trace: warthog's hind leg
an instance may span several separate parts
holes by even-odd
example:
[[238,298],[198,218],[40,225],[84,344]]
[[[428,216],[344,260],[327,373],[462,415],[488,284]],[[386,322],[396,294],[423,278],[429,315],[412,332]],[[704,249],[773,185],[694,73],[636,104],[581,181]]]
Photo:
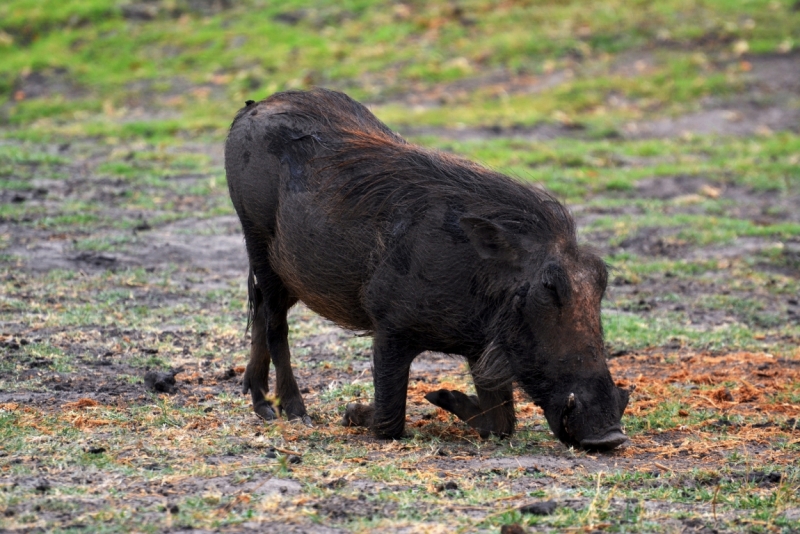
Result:
[[243,394],[251,393],[253,409],[256,414],[268,421],[276,418],[276,414],[271,402],[266,398],[269,390],[269,368],[271,359],[267,344],[267,326],[264,308],[264,300],[260,289],[256,283],[251,269],[248,279],[248,290],[250,303],[252,310],[251,326],[252,331],[250,359],[244,374],[242,390]]
[[268,374],[270,358],[275,367],[277,407],[289,420],[300,419],[304,423],[310,425],[312,420],[308,415],[291,367],[287,315],[288,310],[297,300],[291,297],[282,282],[270,268],[261,268],[256,274],[258,284],[250,284],[255,293],[251,300],[254,306],[253,333],[253,342],[251,348],[251,359],[245,374],[243,385],[245,392],[249,389],[252,395],[254,411],[266,420],[275,419],[274,408],[265,397],[268,387]]

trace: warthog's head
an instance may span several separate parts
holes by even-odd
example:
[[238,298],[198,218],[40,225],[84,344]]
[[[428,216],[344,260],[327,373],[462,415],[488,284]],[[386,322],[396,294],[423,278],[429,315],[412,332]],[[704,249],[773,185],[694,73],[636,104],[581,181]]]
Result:
[[620,419],[628,402],[629,392],[615,386],[608,376],[588,378],[576,382],[570,387],[560,389],[569,393],[564,394],[552,394],[550,403],[544,406],[545,415],[551,428],[557,437],[566,444],[579,446],[586,449],[602,450],[613,449],[628,440],[620,427]]
[[543,244],[486,219],[464,218],[461,225],[483,258],[493,260],[494,284],[504,288],[505,301],[494,325],[495,338],[506,358],[510,374],[543,410],[553,432],[564,443],[590,449],[613,449],[627,440],[621,428],[621,418],[629,399],[629,394],[615,385],[606,364],[601,319],[601,301],[606,288],[608,275],[605,263],[594,252],[577,246],[572,238]]

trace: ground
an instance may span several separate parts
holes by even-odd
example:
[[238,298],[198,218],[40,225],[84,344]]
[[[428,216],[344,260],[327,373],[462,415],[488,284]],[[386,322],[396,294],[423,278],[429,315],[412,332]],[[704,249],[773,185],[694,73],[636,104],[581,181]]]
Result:
[[[494,532],[514,523],[529,531],[792,532],[800,530],[800,125],[799,7],[790,2],[677,2],[614,14],[615,1],[596,2],[590,14],[580,2],[544,2],[538,11],[517,3],[413,4],[296,5],[278,11],[255,2],[65,2],[61,9],[41,10],[27,0],[14,0],[0,11],[0,47],[9,58],[0,69],[0,527],[12,531]],[[413,142],[457,153],[555,192],[575,214],[581,241],[595,246],[612,270],[603,312],[609,367],[619,386],[637,386],[623,420],[630,442],[621,449],[601,455],[568,448],[554,439],[540,410],[518,394],[518,431],[512,438],[481,440],[472,429],[424,401],[425,392],[442,388],[471,389],[465,366],[457,357],[426,352],[412,366],[407,438],[387,442],[339,424],[346,403],[371,398],[370,338],[341,329],[298,304],[290,314],[290,335],[295,371],[315,426],[259,420],[240,391],[247,355],[245,254],[241,231],[227,195],[221,150],[226,127],[243,100],[316,83],[347,90]],[[152,371],[173,373],[176,384],[171,392],[148,391],[144,375]],[[541,39],[521,45],[520,17],[539,28]],[[553,500],[548,515],[521,513],[520,506]],[[248,27],[251,10],[263,10],[264,26]],[[115,55],[127,40],[138,45]]]

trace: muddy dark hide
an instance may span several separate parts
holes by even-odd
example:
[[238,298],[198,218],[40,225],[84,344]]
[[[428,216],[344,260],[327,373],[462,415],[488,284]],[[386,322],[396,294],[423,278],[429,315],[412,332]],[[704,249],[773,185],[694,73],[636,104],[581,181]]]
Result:
[[[298,300],[342,326],[373,333],[374,404],[348,406],[345,424],[369,426],[378,437],[395,438],[403,434],[409,370],[412,360],[425,349],[463,355],[470,365],[477,395],[445,390],[428,394],[429,401],[457,415],[482,434],[511,435],[515,425],[512,384],[517,381],[546,412],[551,427],[562,442],[609,449],[624,439],[618,427],[627,399],[613,387],[604,358],[600,306],[607,278],[605,265],[594,253],[577,245],[573,220],[566,209],[548,193],[524,185],[465,160],[409,144],[388,129],[365,108],[342,93],[321,90],[279,93],[259,103],[250,102],[235,118],[226,145],[226,171],[231,197],[243,228],[250,265],[249,296],[253,332],[250,358],[242,388],[251,394],[255,412],[267,420],[282,414],[311,423],[291,370],[286,313]],[[269,365],[275,364],[278,405],[268,401]]]

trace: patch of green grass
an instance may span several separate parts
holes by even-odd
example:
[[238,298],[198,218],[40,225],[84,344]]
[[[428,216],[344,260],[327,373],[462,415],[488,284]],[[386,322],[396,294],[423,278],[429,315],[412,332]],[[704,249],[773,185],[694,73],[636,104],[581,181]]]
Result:
[[78,240],[74,243],[75,250],[87,251],[104,252],[119,250],[123,248],[134,240],[133,236],[113,236],[109,237],[103,237],[89,238]]
[[756,349],[764,346],[754,338],[754,334],[750,326],[740,323],[729,323],[709,329],[704,326],[694,326],[678,319],[685,317],[679,314],[668,314],[656,317],[642,317],[634,314],[605,312],[603,320],[606,342],[612,346],[627,349],[639,349],[654,346],[662,346],[676,343],[681,346],[719,350],[729,349],[733,347]]
[[[29,178],[34,171],[39,171],[42,167],[49,169],[68,163],[64,158],[35,148],[16,144],[6,144],[0,142],[0,177],[8,177],[8,183],[14,183],[23,178]],[[23,184],[26,182],[17,182]]]
[[[478,141],[454,141],[425,137],[420,140],[424,144],[460,154],[524,181],[539,183],[570,203],[585,203],[594,208],[609,208],[619,206],[634,206],[646,212],[680,212],[692,209],[723,217],[733,202],[724,193],[728,186],[785,194],[800,192],[800,175],[797,171],[797,155],[800,150],[800,136],[783,132],[772,137],[753,139],[706,137],[684,140],[680,139],[629,141],[555,139],[551,141],[530,141],[522,139],[486,139]],[[637,184],[645,179],[655,180],[663,179],[680,179],[687,191],[661,201],[637,193]],[[703,185],[717,189],[704,190]],[[718,189],[721,196],[712,197]]]
[[[574,69],[576,57],[594,65],[609,64],[609,56],[648,46],[701,46],[710,53],[730,53],[734,42],[746,42],[753,52],[770,52],[792,45],[798,18],[788,1],[756,0],[731,4],[722,0],[699,3],[689,0],[671,0],[655,6],[641,1],[620,10],[615,0],[587,4],[579,1],[500,5],[484,0],[472,0],[457,7],[436,3],[391,6],[379,1],[327,2],[292,1],[279,6],[251,0],[220,11],[204,11],[190,2],[155,2],[143,8],[147,21],[125,16],[127,8],[109,0],[94,0],[42,5],[26,0],[11,0],[0,7],[0,51],[5,55],[0,71],[0,101],[5,101],[4,123],[27,127],[10,133],[22,137],[57,135],[110,135],[167,141],[185,132],[223,134],[218,107],[206,103],[226,101],[230,118],[238,105],[230,104],[285,89],[322,85],[343,88],[359,99],[386,98],[406,91],[410,83],[427,85],[467,78],[485,69],[501,68],[513,73],[532,74],[559,67]],[[663,52],[665,58],[654,71],[630,79],[615,72],[587,72],[564,85],[533,96],[513,95],[508,99],[479,94],[466,105],[410,114],[398,106],[381,107],[381,114],[395,125],[412,119],[417,124],[535,122],[560,114],[578,113],[603,107],[610,92],[631,98],[646,107],[693,102],[708,94],[726,94],[738,89],[738,77],[698,55]],[[60,84],[62,97],[26,95],[24,80],[40,75],[45,83]],[[136,117],[144,103],[163,112],[143,119]],[[623,118],[627,112],[617,109],[611,113]],[[107,118],[127,118],[120,124]]]

